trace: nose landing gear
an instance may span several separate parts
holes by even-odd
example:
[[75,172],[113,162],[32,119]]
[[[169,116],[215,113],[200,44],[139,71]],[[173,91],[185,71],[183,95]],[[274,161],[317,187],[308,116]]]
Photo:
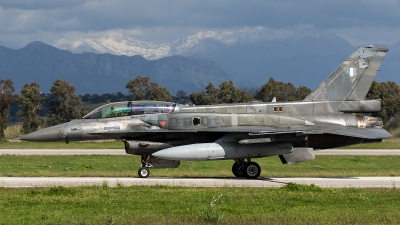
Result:
[[138,171],[138,174],[140,178],[146,178],[150,175],[150,171],[149,169],[145,167],[141,167]]
[[142,155],[141,158],[141,167],[138,171],[138,176],[141,178],[147,178],[150,174],[150,169],[149,171],[148,167],[152,167],[152,166],[149,161],[150,157],[150,155]]

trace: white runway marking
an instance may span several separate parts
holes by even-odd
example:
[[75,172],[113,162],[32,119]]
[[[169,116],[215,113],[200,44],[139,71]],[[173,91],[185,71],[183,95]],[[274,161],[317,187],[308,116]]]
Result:
[[40,187],[63,186],[83,186],[102,185],[106,183],[110,186],[116,186],[119,184],[125,186],[133,186],[131,185],[146,186],[162,185],[171,186],[196,187],[281,187],[291,182],[299,184],[316,185],[320,187],[343,188],[400,188],[400,177],[359,177],[337,178],[263,178],[255,180],[231,178],[232,179],[220,178],[213,179],[209,178],[114,178],[92,177],[0,177],[0,187]]

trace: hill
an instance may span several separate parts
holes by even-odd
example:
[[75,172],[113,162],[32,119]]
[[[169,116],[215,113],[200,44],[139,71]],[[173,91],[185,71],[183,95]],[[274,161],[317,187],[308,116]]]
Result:
[[127,82],[139,75],[150,77],[152,81],[156,82],[163,86],[167,87],[173,94],[182,89],[188,93],[202,89],[211,82],[218,84],[226,80],[232,80],[231,76],[223,71],[220,66],[213,62],[208,60],[181,56],[174,56],[166,57],[156,60],[147,60],[141,56],[122,56],[107,54],[85,53],[72,53],[69,51],[61,50],[41,42],[33,42],[22,48],[16,50],[0,46],[0,78],[4,79],[8,78],[12,79],[18,92],[23,85],[34,81],[39,83],[43,92],[48,92],[54,81],[59,78],[66,80],[76,87],[78,94],[93,93],[107,93],[126,92],[125,86]]
[[80,38],[68,40],[63,39],[52,44],[56,47],[74,52],[92,51],[99,53],[109,53],[119,55],[140,55],[148,59],[154,60],[169,56],[178,55],[207,59],[216,62],[226,72],[232,76],[236,86],[240,86],[245,82],[259,87],[268,81],[269,77],[286,82],[292,82],[296,87],[301,85],[314,88],[324,79],[349,55],[356,49],[344,39],[331,32],[322,30],[307,26],[298,26],[293,28],[281,29],[274,29],[262,27],[247,27],[199,32],[182,38],[170,43],[156,43],[141,41],[125,35],[113,33],[96,37]]

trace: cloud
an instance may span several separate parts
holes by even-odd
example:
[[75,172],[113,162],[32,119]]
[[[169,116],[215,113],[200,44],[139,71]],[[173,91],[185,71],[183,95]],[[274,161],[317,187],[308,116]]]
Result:
[[400,24],[397,28],[381,26],[373,27],[374,26],[355,27],[335,29],[331,29],[331,33],[332,32],[345,39],[350,43],[356,47],[374,45],[385,45],[389,44],[390,45],[394,44],[400,40]]
[[[351,37],[356,43],[359,38],[374,40],[379,37],[370,31],[375,29],[385,31],[398,30],[400,18],[400,3],[396,0],[367,0],[361,1],[343,0],[329,1],[307,0],[302,1],[292,0],[255,0],[241,1],[221,0],[217,1],[211,0],[194,1],[180,0],[162,0],[142,1],[120,0],[32,0],[0,0],[0,33],[3,37],[20,34],[35,36],[39,33],[55,33],[78,32],[82,34],[92,32],[103,32],[113,30],[120,30],[133,33],[137,36],[159,42],[167,42],[174,38],[185,36],[199,31],[237,27],[249,27],[260,26],[274,28],[289,28],[301,24],[310,25],[320,29],[336,31],[343,37]],[[383,35],[381,41],[393,41],[394,37]],[[361,31],[365,36],[356,35]]]
[[396,26],[400,18],[399,2],[391,0],[372,1],[368,0],[363,2],[346,0],[328,1],[307,0],[303,1],[275,1],[271,0],[261,1],[235,1],[225,0],[213,1],[209,0],[197,1],[185,1],[181,0],[169,1],[133,1],[121,0],[113,1],[89,2],[82,7],[83,11],[79,16],[92,25],[99,20],[105,23],[98,23],[99,26],[112,24],[121,28],[128,28],[132,26],[179,26],[183,27],[190,26],[216,28],[240,26],[289,27],[298,24],[311,24],[321,28],[338,28],[371,25],[380,25],[385,22],[388,27]]
[[69,1],[61,0],[0,0],[0,6],[4,9],[12,9],[33,10],[45,10],[49,9],[66,8],[75,7],[84,4],[89,1],[81,0],[67,0]]

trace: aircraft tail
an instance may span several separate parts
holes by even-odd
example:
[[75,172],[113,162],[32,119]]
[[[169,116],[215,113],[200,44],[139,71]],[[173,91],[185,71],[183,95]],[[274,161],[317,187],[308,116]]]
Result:
[[367,47],[360,47],[354,52],[335,70],[312,92],[303,101],[333,100],[339,101],[342,100],[350,101],[355,100],[364,100],[368,92],[376,74],[387,51],[389,50],[388,47],[378,47],[371,46]]

